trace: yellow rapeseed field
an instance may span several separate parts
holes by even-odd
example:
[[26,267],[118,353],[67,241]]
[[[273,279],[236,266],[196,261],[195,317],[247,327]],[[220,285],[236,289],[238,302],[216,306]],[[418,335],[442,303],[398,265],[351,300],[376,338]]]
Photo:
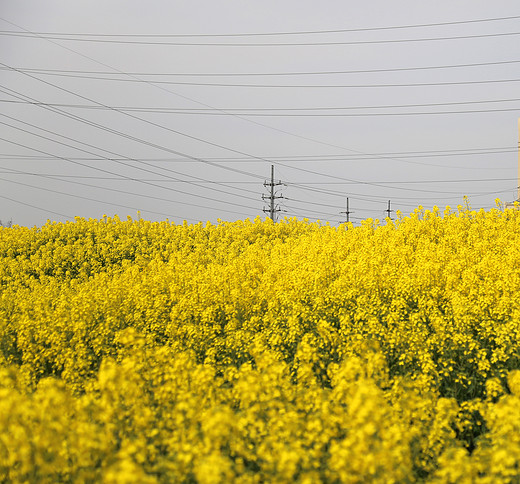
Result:
[[45,225],[40,228],[0,228],[0,482],[213,483],[507,483],[520,481],[520,210],[447,209],[418,210],[395,221],[366,220],[360,228],[345,224],[337,227],[288,219],[276,224],[262,220],[196,225],[103,218]]

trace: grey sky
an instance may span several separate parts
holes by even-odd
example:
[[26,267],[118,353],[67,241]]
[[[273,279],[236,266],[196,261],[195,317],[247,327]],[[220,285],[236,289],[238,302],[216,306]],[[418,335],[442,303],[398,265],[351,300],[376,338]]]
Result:
[[277,178],[286,184],[280,190],[283,215],[340,223],[348,196],[353,220],[383,217],[389,199],[393,209],[408,213],[421,203],[424,207],[458,205],[467,194],[474,208],[495,206],[495,197],[507,201],[516,197],[518,122],[520,113],[520,5],[517,1],[326,1],[116,1],[0,0],[0,219],[30,226],[44,224],[47,219],[64,221],[75,216],[100,218],[103,214],[136,217],[138,209],[144,219],[198,222],[263,217],[262,185],[274,163]]

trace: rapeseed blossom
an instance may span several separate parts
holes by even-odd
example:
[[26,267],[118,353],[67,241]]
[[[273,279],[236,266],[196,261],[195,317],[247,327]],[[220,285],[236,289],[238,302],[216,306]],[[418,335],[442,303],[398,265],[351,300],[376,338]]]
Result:
[[516,292],[520,284],[520,210],[435,209],[431,212],[420,208],[394,221],[367,220],[359,228],[347,223],[338,227],[287,219],[277,224],[260,220],[194,225],[103,217],[99,220],[78,218],[72,223],[50,223],[40,228],[0,228],[0,482],[85,482],[316,483],[357,482],[506,483],[520,480],[520,303]]

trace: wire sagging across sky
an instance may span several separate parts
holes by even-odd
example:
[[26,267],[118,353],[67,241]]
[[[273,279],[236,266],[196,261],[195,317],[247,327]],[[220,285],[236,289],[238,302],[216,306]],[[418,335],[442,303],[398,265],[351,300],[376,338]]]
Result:
[[341,222],[347,196],[358,216],[380,216],[390,198],[395,209],[427,205],[457,205],[467,194],[476,206],[491,207],[498,196],[508,200],[515,196],[517,124],[520,108],[520,63],[516,46],[520,28],[520,16],[516,8],[476,8],[470,13],[453,5],[425,6],[422,12],[394,9],[379,0],[380,22],[364,6],[354,14],[344,5],[333,6],[329,12],[304,5],[278,5],[279,21],[273,23],[268,4],[246,8],[240,5],[226,17],[213,4],[206,7],[213,24],[204,26],[191,6],[163,3],[161,11],[151,7],[146,18],[129,9],[124,24],[107,8],[105,16],[87,7],[81,19],[66,8],[54,19],[37,5],[29,15],[14,5],[3,12],[2,47],[0,54],[0,97],[1,113],[0,168],[5,206],[0,218],[30,224],[43,223],[42,210],[29,211],[30,207],[46,207],[52,216],[78,215],[99,216],[101,212],[135,215],[136,209],[154,218],[197,221],[263,217],[263,183],[274,164],[288,215]]

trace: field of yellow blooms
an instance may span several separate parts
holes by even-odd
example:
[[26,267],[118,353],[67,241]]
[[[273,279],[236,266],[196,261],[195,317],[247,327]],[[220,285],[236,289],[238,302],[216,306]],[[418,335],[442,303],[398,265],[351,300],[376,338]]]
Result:
[[271,220],[195,225],[112,218],[48,224],[40,228],[0,228],[0,481],[36,483],[78,482],[133,483],[413,483],[520,483],[520,210],[473,211],[420,209],[395,221],[366,220],[360,228],[345,224],[338,227],[289,219],[273,225]]

